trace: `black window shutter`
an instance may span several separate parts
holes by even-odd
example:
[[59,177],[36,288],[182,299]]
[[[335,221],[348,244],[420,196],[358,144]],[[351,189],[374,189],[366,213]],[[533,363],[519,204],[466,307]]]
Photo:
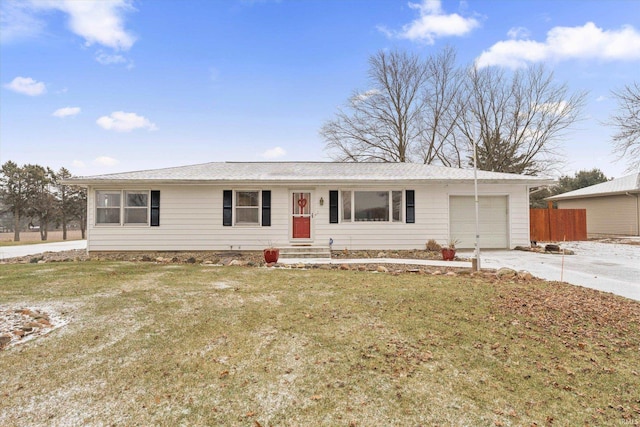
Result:
[[150,226],[160,226],[160,191],[152,190],[151,193],[151,201],[150,222]]
[[262,226],[271,226],[271,190],[262,190]]
[[339,218],[338,212],[339,210],[338,208],[339,204],[338,199],[338,190],[330,190],[329,193],[329,197],[330,219],[329,223],[339,223],[338,217]]
[[232,226],[232,198],[233,200],[232,190],[223,190],[223,226]]
[[406,223],[415,223],[415,190],[405,190],[406,208]]

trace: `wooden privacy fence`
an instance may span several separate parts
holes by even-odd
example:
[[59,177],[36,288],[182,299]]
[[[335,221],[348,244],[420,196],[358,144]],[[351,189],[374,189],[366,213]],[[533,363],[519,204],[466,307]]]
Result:
[[586,213],[586,209],[530,209],[530,240],[547,242],[550,241],[576,241],[587,240]]

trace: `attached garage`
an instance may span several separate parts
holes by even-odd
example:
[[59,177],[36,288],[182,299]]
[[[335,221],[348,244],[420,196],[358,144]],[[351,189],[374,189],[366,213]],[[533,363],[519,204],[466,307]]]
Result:
[[[509,248],[508,196],[479,196],[479,221],[480,249],[493,248],[500,249]],[[473,248],[475,244],[476,227],[475,212],[475,200],[473,196],[450,196],[450,204],[449,208],[450,218],[450,239],[459,241],[456,246],[460,248]]]

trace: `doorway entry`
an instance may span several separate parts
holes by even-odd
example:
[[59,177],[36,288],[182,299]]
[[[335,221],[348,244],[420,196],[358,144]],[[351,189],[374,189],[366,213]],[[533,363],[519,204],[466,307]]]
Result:
[[292,195],[292,207],[293,219],[292,217],[293,230],[292,235],[293,239],[311,239],[311,192],[294,192]]

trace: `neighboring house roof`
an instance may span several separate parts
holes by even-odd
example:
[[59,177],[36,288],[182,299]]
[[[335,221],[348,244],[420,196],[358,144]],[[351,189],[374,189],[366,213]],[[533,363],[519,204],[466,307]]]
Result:
[[640,173],[636,173],[631,175],[598,184],[546,198],[545,200],[555,201],[569,199],[594,197],[624,194],[629,193],[640,193]]
[[[376,182],[470,182],[474,181],[474,170],[411,163],[296,162],[215,162],[187,166],[72,178],[63,182],[69,184],[89,185],[139,183],[218,183],[233,182],[250,183],[254,182],[280,184],[295,182],[299,183]],[[553,179],[513,174],[482,171],[478,170],[477,175],[478,181],[484,183],[517,183],[533,185],[541,185],[553,183]]]

